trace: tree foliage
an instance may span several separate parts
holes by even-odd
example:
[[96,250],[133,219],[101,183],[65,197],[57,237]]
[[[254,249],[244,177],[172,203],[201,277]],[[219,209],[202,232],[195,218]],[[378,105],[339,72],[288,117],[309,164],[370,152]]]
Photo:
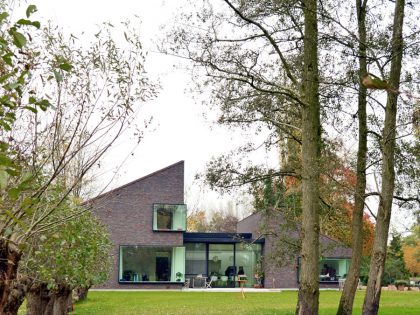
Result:
[[[198,10],[183,15],[165,43],[170,43],[166,51],[190,60],[193,79],[197,90],[203,94],[206,90],[212,97],[207,101],[218,118],[217,122],[231,127],[254,131],[264,139],[258,144],[250,143],[224,156],[213,159],[209,164],[205,178],[213,188],[224,190],[265,181],[267,177],[287,179],[290,175],[302,181],[302,201],[309,195],[305,189],[316,188],[315,182],[305,187],[309,168],[301,167],[309,158],[321,174],[321,196],[325,197],[326,188],[336,180],[340,173],[328,173],[330,160],[313,159],[305,148],[308,120],[304,110],[310,108],[305,88],[319,81],[319,93],[323,138],[321,149],[330,141],[336,142],[337,137],[343,143],[352,143],[359,118],[364,115],[364,134],[367,141],[362,163],[357,162],[358,184],[366,174],[377,180],[377,187],[359,184],[357,192],[352,185],[344,195],[358,202],[355,220],[363,221],[364,198],[376,196],[389,209],[392,203],[409,210],[415,209],[419,202],[418,170],[413,138],[414,96],[409,92],[418,90],[418,22],[418,14],[413,3],[405,5],[404,43],[401,51],[396,45],[396,37],[391,32],[400,26],[392,17],[394,3],[357,1],[365,8],[365,40],[359,37],[360,6],[353,3],[322,2],[316,10],[316,19],[311,30],[320,29],[317,41],[314,34],[308,39],[305,29],[307,2],[295,1],[224,1],[224,10],[208,1]],[[272,170],[260,163],[253,163],[249,156],[258,148],[269,150],[282,147],[280,167]],[[388,86],[388,105],[384,104],[385,89],[367,89],[360,82],[367,72],[372,73]],[[305,39],[315,41],[319,49],[319,58],[313,61],[308,73],[305,51]],[[347,160],[346,167],[356,168],[355,151],[350,147],[351,157],[340,153]],[[366,98],[366,110],[362,114],[356,106],[359,95]],[[323,200],[321,212],[336,209]],[[395,188],[393,176],[383,171],[390,169],[395,166]],[[398,102],[398,116],[389,115]],[[319,77],[306,81],[318,69]],[[362,231],[364,225],[360,224],[352,235]],[[357,272],[354,272],[351,280],[357,284]],[[385,226],[386,233],[378,238],[386,240],[388,230]],[[311,130],[310,135],[316,135],[319,131]],[[313,216],[304,214],[304,221]],[[375,210],[369,209],[374,219]],[[362,58],[365,67],[359,67]],[[389,124],[395,117],[395,126]],[[399,65],[395,61],[403,56]],[[318,202],[312,199],[312,206]],[[303,201],[302,208],[307,209]]]
[[[49,289],[53,290],[60,284],[66,284],[72,288],[81,287],[89,287],[103,282],[108,278],[111,265],[111,257],[110,253],[112,246],[106,228],[90,212],[86,212],[74,219],[65,221],[58,226],[54,226],[51,230],[46,231],[41,237],[32,239],[31,245],[29,250],[23,257],[19,272],[23,276],[29,277],[33,283],[40,282],[47,283]],[[64,208],[72,207],[76,208],[78,207],[67,202],[67,204],[63,206],[47,219],[48,221],[53,222],[68,216],[69,213],[81,211],[74,209],[70,211]]]
[[206,212],[203,210],[198,210],[188,214],[187,219],[187,231],[190,232],[207,232],[208,230],[208,224],[206,216]]
[[404,259],[406,266],[411,275],[418,276],[420,273],[420,225],[417,223],[412,226],[410,234],[403,239],[403,247],[402,247],[404,255]]
[[25,251],[19,268],[20,282],[24,284],[26,295],[28,312],[32,314],[43,314],[51,312],[60,313],[66,313],[68,307],[72,302],[72,291],[76,289],[82,289],[86,291],[92,286],[102,283],[108,278],[112,264],[112,257],[110,253],[113,246],[110,241],[106,228],[89,211],[70,220],[66,219],[70,213],[80,213],[82,207],[71,202],[65,202],[48,219],[48,223],[58,221],[62,222],[59,226],[53,225],[51,229],[46,231],[40,236],[32,239],[27,251]]
[[235,233],[237,232],[236,227],[239,220],[235,215],[221,211],[213,211],[211,214],[210,220],[207,219],[205,210],[198,210],[188,215],[187,220],[187,230],[190,232],[226,232]]
[[384,276],[381,282],[386,285],[395,282],[396,280],[407,279],[409,274],[405,264],[404,254],[402,244],[402,239],[401,235],[394,234],[391,240],[390,244],[388,248],[387,257],[385,265],[385,269]]

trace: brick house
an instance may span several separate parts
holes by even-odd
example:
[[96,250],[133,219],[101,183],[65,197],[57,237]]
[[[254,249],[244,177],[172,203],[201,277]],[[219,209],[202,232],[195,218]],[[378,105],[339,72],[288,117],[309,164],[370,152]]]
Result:
[[[236,287],[238,275],[245,274],[248,279],[246,286],[252,287],[260,279],[253,278],[256,271],[263,271],[265,276],[263,285],[268,288],[294,288],[298,287],[299,258],[289,265],[280,268],[263,257],[268,255],[274,243],[272,236],[261,234],[260,227],[266,223],[258,212],[238,222],[237,233],[194,233],[186,232],[186,223],[187,209],[184,203],[184,162],[181,161],[89,200],[86,204],[102,222],[108,226],[111,240],[115,245],[112,255],[114,260],[113,268],[109,280],[99,288],[119,289],[136,288],[181,288],[185,281],[189,280],[191,286],[203,286],[206,281],[212,281],[212,287]],[[339,278],[343,277],[347,272],[350,254],[350,249],[341,246],[333,240],[323,236],[320,243],[334,245],[320,263],[320,279],[321,287],[337,287]]]

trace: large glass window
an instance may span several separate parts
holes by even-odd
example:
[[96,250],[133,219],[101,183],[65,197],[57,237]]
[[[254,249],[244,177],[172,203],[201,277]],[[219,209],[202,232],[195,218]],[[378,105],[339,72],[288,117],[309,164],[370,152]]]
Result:
[[346,277],[348,272],[350,261],[349,259],[327,258],[321,260],[319,264],[319,276],[320,282],[334,282],[338,281],[338,279]]
[[[320,283],[336,282],[340,279],[346,278],[348,271],[350,263],[350,259],[342,258],[325,258],[320,260],[319,265],[319,279]],[[301,259],[299,256],[298,263],[298,277],[300,281],[300,275]]]
[[168,282],[185,281],[185,247],[167,247],[137,246],[120,246],[120,255],[119,278],[120,282]]
[[246,275],[247,281],[245,284],[246,287],[252,287],[256,280],[254,276],[256,271],[256,266],[261,256],[261,244],[252,244],[240,243],[236,245],[236,258],[237,274],[239,275],[241,274]]
[[212,243],[208,244],[202,243],[185,243],[186,251],[186,278],[195,279],[196,285],[200,286],[204,284],[198,280],[202,279],[199,275],[205,276],[211,283],[211,287],[234,287],[238,285],[238,275],[246,275],[247,280],[244,286],[251,287],[257,281],[254,276],[256,272],[256,267],[261,258],[261,252],[262,248],[261,244],[232,243],[228,244],[218,244]]
[[159,204],[153,204],[153,230],[159,230],[182,231],[186,231],[186,205],[181,205]]
[[209,244],[208,272],[208,276],[213,278],[217,286],[231,287],[235,287],[237,269],[235,265],[234,254],[234,244]]
[[206,243],[185,243],[186,253],[186,276],[193,275],[206,274]]

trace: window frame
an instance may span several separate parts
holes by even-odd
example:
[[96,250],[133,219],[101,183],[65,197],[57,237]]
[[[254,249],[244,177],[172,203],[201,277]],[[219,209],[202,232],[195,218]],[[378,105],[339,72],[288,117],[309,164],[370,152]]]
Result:
[[[187,228],[187,208],[186,204],[180,203],[153,203],[152,208],[152,230],[155,232],[186,232]],[[157,217],[157,213],[156,213],[158,209],[155,210],[155,207],[160,205],[167,206],[184,206],[185,208],[185,217],[183,218],[184,224],[182,225],[184,225],[183,229],[159,229],[158,226]],[[172,225],[173,223],[174,218],[172,216]]]
[[[326,256],[322,256],[321,258],[320,256],[319,264],[326,260],[346,260],[348,264],[347,273],[348,273],[350,261],[352,259],[349,257]],[[297,278],[297,283],[300,283],[301,263],[301,257],[299,256],[298,255],[296,264],[297,270],[296,276]],[[341,277],[337,277],[337,280],[331,280],[321,281],[319,277],[318,283],[321,284],[336,284],[340,283],[338,279]],[[320,275],[321,274],[317,275],[320,276]]]
[[[184,245],[178,246],[180,245],[147,245],[139,244],[135,245],[129,244],[125,244],[123,245],[119,245],[118,256],[117,282],[120,284],[157,284],[155,285],[164,284],[184,284],[185,278],[185,253],[186,249]],[[142,281],[140,276],[138,281],[127,281],[123,280],[120,276],[121,270],[123,273],[122,266],[122,247],[129,247],[152,248],[160,248],[171,249],[171,252],[175,248],[183,248],[184,253],[183,262],[183,276],[180,281]],[[171,253],[171,261],[173,260],[173,256]]]

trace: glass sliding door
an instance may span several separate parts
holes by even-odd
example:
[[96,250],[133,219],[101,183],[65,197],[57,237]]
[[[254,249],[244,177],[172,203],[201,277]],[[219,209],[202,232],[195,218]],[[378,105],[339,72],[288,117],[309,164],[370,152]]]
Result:
[[251,287],[256,284],[256,280],[254,276],[256,271],[256,266],[261,256],[261,244],[250,244],[240,243],[236,245],[236,261],[237,273],[240,274],[246,275],[247,280],[244,284],[245,287]]
[[212,281],[213,287],[235,287],[235,278],[237,270],[236,271],[235,263],[234,244],[209,244],[208,259],[208,277],[210,277]]
[[262,248],[261,244],[231,243],[187,243],[185,246],[186,250],[185,254],[186,258],[185,266],[186,274],[186,278],[198,280],[202,280],[201,275],[212,281],[211,287],[234,287],[238,286],[237,278],[238,274],[247,275],[247,280],[244,286],[248,287],[252,287],[255,282],[254,276],[256,271],[256,267],[261,257],[261,252]]
[[187,278],[199,275],[206,275],[206,243],[188,243],[184,245],[186,249],[185,273]]

